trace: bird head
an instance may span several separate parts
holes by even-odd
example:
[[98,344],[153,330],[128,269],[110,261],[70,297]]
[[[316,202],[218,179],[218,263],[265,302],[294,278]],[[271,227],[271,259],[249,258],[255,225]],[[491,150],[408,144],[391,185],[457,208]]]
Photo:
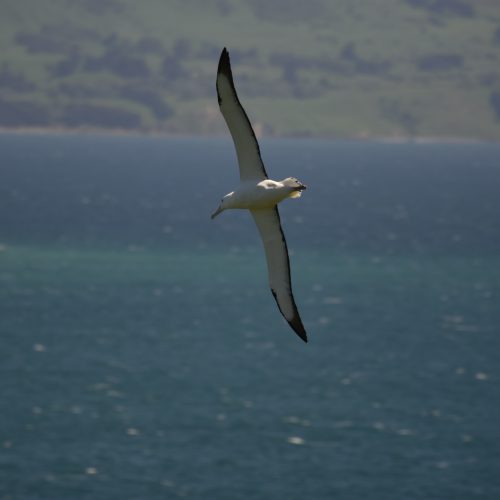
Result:
[[281,181],[282,184],[293,189],[293,190],[300,191],[305,190],[307,187],[295,178],[294,177],[290,177]]
[[301,196],[301,192],[306,189],[306,186],[296,179],[297,178],[290,177],[281,181],[282,184],[290,189],[290,193],[287,197],[296,198]]

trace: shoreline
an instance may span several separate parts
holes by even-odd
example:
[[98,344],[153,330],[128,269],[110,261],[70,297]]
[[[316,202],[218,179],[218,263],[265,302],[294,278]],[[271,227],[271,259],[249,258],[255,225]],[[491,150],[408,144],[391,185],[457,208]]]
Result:
[[[150,131],[138,129],[119,129],[97,128],[33,127],[0,127],[0,135],[57,135],[80,136],[141,137],[172,139],[220,139],[231,137],[225,134],[207,134],[203,135],[178,133],[154,130]],[[500,140],[467,137],[439,136],[383,136],[379,137],[357,136],[350,137],[320,136],[299,136],[293,135],[260,136],[258,140],[313,140],[335,142],[349,142],[395,144],[500,144]]]

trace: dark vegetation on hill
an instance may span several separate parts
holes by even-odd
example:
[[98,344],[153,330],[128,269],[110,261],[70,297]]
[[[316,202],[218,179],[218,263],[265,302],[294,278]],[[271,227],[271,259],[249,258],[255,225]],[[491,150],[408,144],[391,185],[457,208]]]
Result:
[[224,129],[214,98],[215,69],[222,46],[229,47],[241,100],[253,107],[249,111],[259,131],[267,134],[341,137],[422,136],[500,138],[500,3],[482,0],[377,0],[369,3],[353,0],[311,0],[307,2],[295,0],[179,0],[134,2],[130,0],[53,0],[50,5],[32,0],[7,0],[0,23],[0,127],[52,127],[121,129],[194,134],[221,133]]

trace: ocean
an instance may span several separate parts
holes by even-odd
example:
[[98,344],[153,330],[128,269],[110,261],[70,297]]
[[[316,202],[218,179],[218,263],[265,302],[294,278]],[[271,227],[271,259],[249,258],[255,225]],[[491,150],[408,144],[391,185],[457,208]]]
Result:
[[455,500],[500,499],[500,144],[396,144],[302,140],[263,140],[261,150],[271,178],[297,177],[309,187],[300,199],[283,201],[280,210],[290,252],[295,297],[310,340],[305,345],[281,318],[268,287],[263,251],[250,215],[242,211],[225,212],[212,222],[209,216],[239,179],[230,138],[219,139],[3,134],[0,142],[0,499],[140,499]]

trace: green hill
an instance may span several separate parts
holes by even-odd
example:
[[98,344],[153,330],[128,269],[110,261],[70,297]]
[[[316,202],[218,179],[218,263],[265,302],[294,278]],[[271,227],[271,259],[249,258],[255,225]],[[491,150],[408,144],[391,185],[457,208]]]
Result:
[[216,134],[226,132],[215,97],[215,73],[220,50],[227,45],[231,55],[239,95],[258,131],[266,135],[315,136],[344,138],[405,137],[461,137],[498,140],[500,136],[500,1],[494,0],[275,0],[50,0],[3,0],[0,21],[0,128],[46,127],[123,129],[187,134]]

